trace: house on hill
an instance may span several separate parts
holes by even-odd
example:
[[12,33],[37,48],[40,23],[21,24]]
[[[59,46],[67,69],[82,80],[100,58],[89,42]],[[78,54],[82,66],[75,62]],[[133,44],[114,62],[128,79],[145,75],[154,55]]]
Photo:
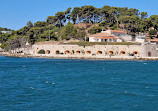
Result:
[[2,34],[7,34],[5,33],[10,34],[11,34],[12,31],[0,31]]
[[132,41],[132,36],[127,34],[126,33],[126,32],[119,30],[106,30],[108,31],[103,31],[100,33],[95,34],[87,36],[89,37],[89,42],[124,42],[122,41],[128,42]]
[[151,39],[148,38],[147,41],[151,44],[158,44],[158,39],[157,38]]
[[144,43],[146,42],[147,35],[142,33],[138,33],[140,34],[136,34],[135,41],[135,42]]

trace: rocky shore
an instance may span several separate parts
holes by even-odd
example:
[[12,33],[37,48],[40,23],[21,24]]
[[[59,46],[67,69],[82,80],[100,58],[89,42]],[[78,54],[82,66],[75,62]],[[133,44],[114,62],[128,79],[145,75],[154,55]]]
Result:
[[59,55],[53,56],[40,55],[36,55],[22,54],[15,54],[7,52],[0,52],[1,57],[2,56],[9,57],[16,57],[31,58],[47,58],[62,59],[80,59],[95,60],[158,60],[158,57],[143,57],[145,58],[141,57],[122,57],[110,56],[112,57],[108,56],[109,57],[105,56],[107,57],[101,56],[103,57],[99,56],[101,57],[94,56],[96,57],[85,57],[87,56],[83,57],[85,56],[80,57],[74,56],[67,56],[61,55],[63,56]]

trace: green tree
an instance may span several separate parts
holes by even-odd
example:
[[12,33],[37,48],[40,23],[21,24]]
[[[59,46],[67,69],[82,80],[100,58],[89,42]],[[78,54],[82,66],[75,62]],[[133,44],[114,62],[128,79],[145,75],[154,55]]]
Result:
[[8,33],[4,34],[0,34],[0,43],[5,43],[11,36],[11,34],[6,34]]
[[57,20],[57,17],[55,16],[48,16],[46,20],[47,24],[55,24]]
[[150,27],[152,27],[152,23],[150,19],[145,19],[143,20],[142,20],[140,25],[141,29],[140,31],[143,32],[147,32]]
[[106,20],[100,23],[99,24],[100,27],[102,27],[106,28],[106,24],[107,26],[108,24]]
[[141,14],[141,18],[142,20],[146,19],[148,15],[147,16],[147,12],[142,12]]
[[85,19],[86,22],[91,23],[92,23],[92,20],[94,24],[94,18],[93,20],[94,13],[96,8],[95,7],[90,5],[91,6],[83,6],[81,7],[82,11],[82,18]]
[[5,28],[0,27],[0,31],[11,31],[11,29]]
[[55,15],[57,19],[57,24],[55,25],[60,27],[63,26],[66,21],[65,17],[65,13],[63,12],[57,12]]
[[81,8],[79,7],[75,7],[72,11],[70,15],[71,17],[72,22],[73,20],[73,24],[76,24],[77,17],[78,17],[80,22],[81,18],[81,14],[82,16],[81,12]]
[[157,31],[152,29],[152,30],[149,31],[149,35],[157,35]]
[[69,23],[70,21],[70,17],[71,7],[69,7],[65,12],[65,19],[68,19]]
[[44,21],[36,21],[38,22],[34,23],[34,27],[44,27],[48,24]]
[[33,24],[30,20],[29,22],[28,20],[27,25],[29,28],[33,27]]
[[102,17],[102,21],[106,21],[105,20],[109,21],[109,12],[108,12],[111,8],[112,7],[106,5],[101,9]]
[[95,26],[91,28],[87,31],[91,34],[94,34],[99,33],[103,30],[102,29],[100,26]]
[[138,9],[130,8],[131,9],[127,10],[126,15],[130,16],[134,15],[139,16],[139,14],[140,14]]
[[77,29],[76,28],[72,23],[68,22],[67,26],[66,24],[62,37],[63,35],[63,39],[67,39],[67,40],[72,38],[76,38],[75,37],[77,33]]
[[153,15],[149,17],[149,21],[150,19],[152,23],[152,25],[156,30],[158,30],[158,15]]
[[101,19],[101,8],[95,8],[93,18],[93,20],[94,18],[93,23],[99,23]]
[[58,39],[55,35],[54,31],[52,30],[49,31],[50,30],[45,31],[44,33],[40,34],[40,38],[39,36],[38,41],[43,41],[54,40],[58,40]]

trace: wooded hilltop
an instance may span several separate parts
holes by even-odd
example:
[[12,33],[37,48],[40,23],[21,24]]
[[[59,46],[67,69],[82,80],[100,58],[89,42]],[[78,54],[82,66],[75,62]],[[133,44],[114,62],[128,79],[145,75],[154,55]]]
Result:
[[[151,38],[158,37],[157,35],[158,27],[158,15],[151,15],[149,18],[147,12],[142,12],[137,9],[124,7],[115,7],[105,6],[101,8],[97,8],[93,6],[88,6],[76,7],[72,9],[71,8],[70,6],[66,11],[61,12],[57,12],[54,16],[48,16],[45,21],[38,21],[34,24],[30,21],[27,22],[27,25],[20,29],[16,31],[12,31],[12,33],[11,34],[5,33],[5,34],[0,32],[0,38],[1,48],[5,49],[6,50],[11,50],[15,48],[19,48],[24,46],[26,42],[33,44],[40,41],[54,41],[74,39],[83,40],[85,36],[87,33],[92,34],[98,33],[109,28],[113,30],[124,30],[129,34],[135,36],[135,34],[140,33],[138,32],[144,33],[148,33],[149,37]],[[75,24],[79,24],[80,23],[90,24],[91,26],[90,28],[80,27],[75,26]],[[2,27],[0,31],[5,30]]]

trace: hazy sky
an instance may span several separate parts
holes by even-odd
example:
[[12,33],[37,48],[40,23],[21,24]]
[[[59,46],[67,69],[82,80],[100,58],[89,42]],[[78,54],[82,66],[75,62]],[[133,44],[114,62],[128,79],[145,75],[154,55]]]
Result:
[[148,15],[158,15],[158,0],[0,0],[0,27],[4,27],[9,28],[16,30],[17,30],[21,28],[26,25],[27,21],[32,21],[33,23],[37,21],[45,21],[47,17],[48,16],[53,15],[57,12],[60,11],[64,11],[69,7],[74,7],[86,5],[92,5],[98,8],[100,8],[104,6],[105,5],[113,6],[122,7],[136,8],[140,10],[140,11],[144,11],[148,12]]

